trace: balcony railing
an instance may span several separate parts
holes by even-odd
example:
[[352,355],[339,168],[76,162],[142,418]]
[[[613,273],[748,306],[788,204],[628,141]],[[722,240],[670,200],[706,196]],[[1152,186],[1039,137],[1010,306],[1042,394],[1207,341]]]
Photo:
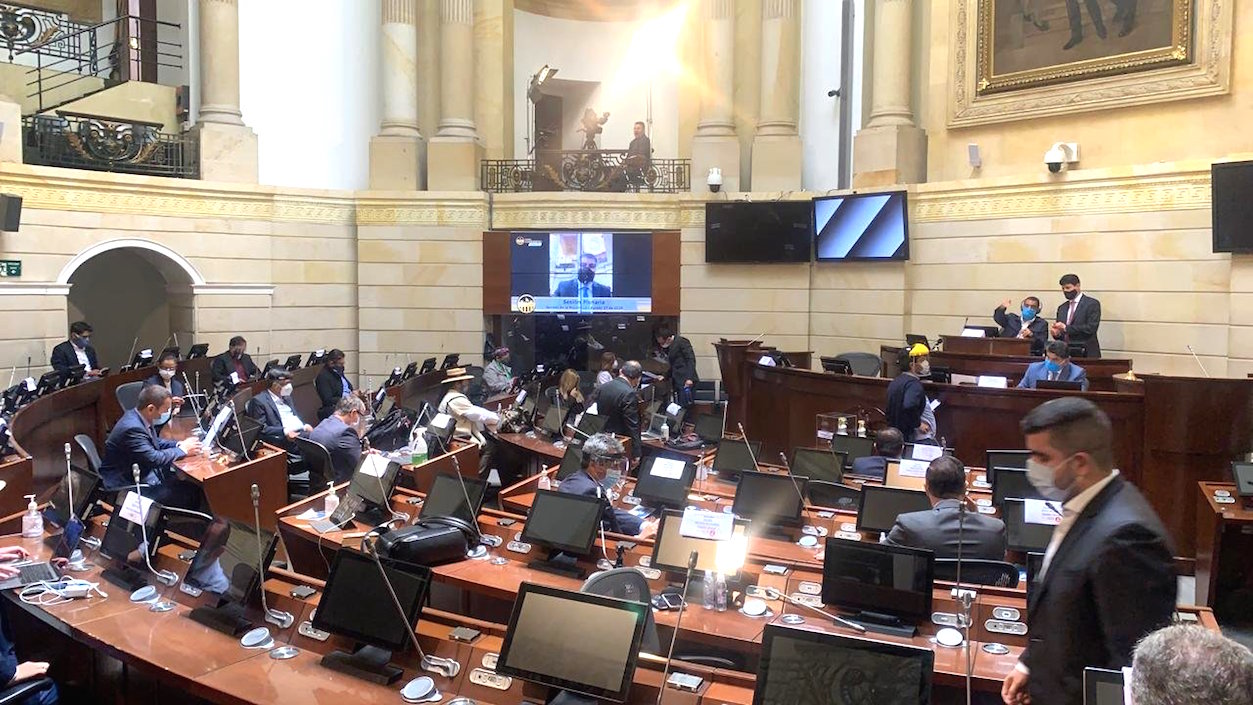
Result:
[[198,178],[198,141],[193,133],[175,134],[160,132],[161,124],[134,120],[117,119],[60,111],[55,114],[23,117],[23,161],[28,164],[180,178]]
[[[9,63],[13,61],[16,54],[27,51],[37,51],[46,56],[64,58],[77,58],[84,53],[82,46],[84,35],[82,31],[89,26],[72,20],[68,14],[11,2],[0,2],[0,43],[7,47]],[[94,34],[88,38],[94,42]]]
[[535,159],[485,160],[481,163],[481,182],[483,190],[495,193],[551,191],[638,192],[669,193],[685,192],[690,189],[690,159],[645,159],[638,155],[629,156],[625,150],[537,150]]

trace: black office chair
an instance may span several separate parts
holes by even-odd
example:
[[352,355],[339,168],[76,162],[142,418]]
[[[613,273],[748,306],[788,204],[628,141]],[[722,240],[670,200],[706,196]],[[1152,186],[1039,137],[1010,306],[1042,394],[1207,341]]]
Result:
[[810,504],[815,506],[835,509],[856,511],[859,506],[861,491],[856,487],[819,480],[810,480],[806,486],[806,490]]
[[329,453],[322,444],[307,438],[298,436],[294,440],[307,469],[307,479],[299,479],[299,475],[289,477],[289,494],[295,495],[299,494],[306,497],[321,491],[334,477],[334,471]]
[[835,356],[835,360],[840,360],[847,361],[851,367],[855,375],[864,376],[877,377],[881,376],[881,360],[879,356],[875,354],[862,352],[850,352],[839,354]]
[[19,683],[0,690],[0,705],[17,705],[39,692],[54,686],[54,682],[49,678],[41,677]]
[[136,381],[123,384],[118,386],[115,391],[115,395],[118,402],[124,412],[136,408],[138,396],[144,385],[144,381]]
[[[963,559],[961,575],[963,584],[971,584],[1011,588],[1017,587],[1019,583],[1019,569],[1009,562],[980,559]],[[957,559],[935,559],[934,579],[954,582],[957,577]]]
[[92,438],[85,434],[78,434],[74,436],[75,442],[86,457],[88,468],[94,474],[99,475],[101,464],[101,459],[97,448]]
[[639,602],[647,606],[644,632],[640,647],[640,651],[657,655],[662,655],[659,638],[651,607],[651,590],[647,581],[637,569],[624,567],[598,572],[589,577],[580,588],[580,592]]

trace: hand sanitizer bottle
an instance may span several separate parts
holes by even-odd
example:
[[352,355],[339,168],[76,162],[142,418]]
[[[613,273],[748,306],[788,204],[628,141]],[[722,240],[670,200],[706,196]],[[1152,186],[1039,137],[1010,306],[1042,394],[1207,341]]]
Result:
[[326,517],[330,517],[335,512],[339,506],[340,500],[337,495],[334,488],[334,481],[328,483],[328,488],[329,492],[324,500],[324,510]]
[[35,499],[36,495],[25,495],[29,501],[27,513],[22,517],[22,530],[21,535],[25,538],[40,538],[43,534],[43,519],[38,509]]

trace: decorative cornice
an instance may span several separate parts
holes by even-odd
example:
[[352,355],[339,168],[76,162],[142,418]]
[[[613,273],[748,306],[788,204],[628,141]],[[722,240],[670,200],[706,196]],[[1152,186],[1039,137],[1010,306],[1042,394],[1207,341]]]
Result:
[[365,192],[356,200],[356,224],[361,225],[397,225],[486,227],[488,222],[488,200],[486,194],[479,192],[449,192],[434,194],[429,192],[385,195]]
[[704,202],[689,195],[653,195],[623,196],[604,194],[553,193],[549,194],[523,194],[496,196],[493,201],[490,227],[494,229],[571,228],[613,228],[639,230],[702,227],[704,223]]
[[0,295],[42,295],[67,296],[71,286],[52,282],[34,282],[0,281]]

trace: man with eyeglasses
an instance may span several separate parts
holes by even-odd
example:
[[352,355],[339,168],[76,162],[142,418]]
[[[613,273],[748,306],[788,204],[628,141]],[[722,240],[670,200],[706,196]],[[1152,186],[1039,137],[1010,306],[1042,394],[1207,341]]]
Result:
[[657,525],[655,521],[645,521],[625,511],[613,508],[609,492],[621,484],[625,478],[630,461],[621,442],[610,434],[599,433],[587,438],[582,447],[584,467],[560,482],[559,492],[607,499],[601,526],[607,530],[617,533],[645,538],[651,537],[656,533]]

